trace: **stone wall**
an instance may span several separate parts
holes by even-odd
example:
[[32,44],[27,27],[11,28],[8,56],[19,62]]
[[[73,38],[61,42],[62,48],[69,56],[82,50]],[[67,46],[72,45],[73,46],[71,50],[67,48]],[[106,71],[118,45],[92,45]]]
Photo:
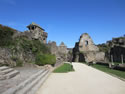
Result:
[[[17,44],[15,41],[16,45],[14,43],[13,46],[9,47],[4,47],[0,48],[0,65],[3,65],[16,66],[19,64],[22,64],[20,63],[25,64],[27,62],[35,62],[35,57],[32,51],[33,50],[29,48],[30,50],[31,51],[27,50],[25,52],[21,44],[24,44],[22,43],[21,43],[23,39],[26,39],[28,41],[36,40],[40,40],[42,44],[43,43],[46,43],[46,40],[48,35],[45,31],[44,33],[44,29],[43,29],[39,26],[33,23],[34,24],[30,24],[31,26],[35,26],[33,28],[31,27],[30,26],[29,30],[22,32],[17,31],[17,30],[13,32],[15,33],[11,36],[13,40],[16,39],[18,40]],[[25,49],[26,47],[26,43],[24,43],[25,45]]]
[[73,56],[73,49],[71,48],[67,48],[68,53],[67,54],[67,60],[68,62],[72,62]]
[[104,62],[105,58],[105,53],[103,52],[99,52],[89,51],[86,53],[84,53],[85,61],[88,62]]
[[48,44],[49,47],[52,55],[53,53],[56,57],[56,62],[55,66],[56,66],[62,63],[63,62],[67,61],[67,57],[68,51],[66,45],[62,42],[58,47],[56,43],[57,42],[51,41],[53,42],[49,41]]
[[[48,33],[43,31],[46,31],[41,27],[38,25],[34,23],[32,23],[26,27],[30,30],[27,31],[25,31],[30,33],[30,37],[33,39],[37,39],[41,41],[43,43],[47,43],[47,41]],[[28,33],[27,32],[27,34],[28,34]]]
[[77,41],[73,50],[73,61],[76,62],[104,62],[105,57],[105,53],[104,52],[100,52],[99,49],[94,43],[90,36],[86,33],[85,33],[81,35],[78,43]]
[[5,65],[13,67],[16,66],[23,66],[24,64],[28,62],[28,63],[31,62],[29,63],[34,62],[35,62],[35,56],[31,53],[27,51],[28,52],[23,51],[20,47],[17,47],[17,50],[19,51],[15,52],[15,50],[7,48],[0,48],[0,64],[1,66]]
[[106,46],[107,45],[111,47],[118,46],[125,47],[125,36],[121,37],[115,38],[112,38],[112,40],[106,42]]
[[0,48],[0,64],[1,66],[4,65],[16,66],[16,63],[11,60],[12,55],[9,50],[10,49],[4,48]]
[[[125,36],[121,37],[111,39],[113,40],[108,41],[104,44],[101,44],[102,47],[100,48],[104,49],[106,56],[107,60],[110,62],[125,62]],[[106,48],[106,52],[105,50]],[[122,59],[123,57],[123,61]]]
[[[20,31],[15,32],[14,37],[13,35],[14,38],[24,36],[28,37],[30,40],[34,40],[32,39],[36,40],[40,40],[42,44],[43,43],[46,44],[47,42],[48,33],[43,31],[45,30],[43,29],[39,26],[35,26],[37,25],[33,23],[33,24],[28,25],[30,26],[26,26],[30,29],[23,32],[18,32]],[[33,25],[33,29],[32,27]]]
[[122,58],[123,58],[123,62],[125,62],[125,47],[117,46],[112,47],[110,50],[110,54],[109,52],[110,56],[109,58],[111,62],[112,61],[111,58],[111,54],[113,56],[113,62],[122,62]]
[[67,48],[67,47],[63,42],[59,45],[58,49],[59,53],[67,54],[68,53]]
[[93,41],[90,36],[86,33],[85,33],[80,36],[79,45],[79,51],[81,52],[94,51],[99,51],[99,48],[96,46],[95,45],[93,42]]

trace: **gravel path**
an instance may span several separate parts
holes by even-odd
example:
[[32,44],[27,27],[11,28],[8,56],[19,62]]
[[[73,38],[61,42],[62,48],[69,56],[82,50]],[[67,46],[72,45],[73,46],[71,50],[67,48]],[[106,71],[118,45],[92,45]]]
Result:
[[112,76],[110,76],[110,75],[95,69],[86,65],[78,63],[73,63],[73,64],[75,71],[76,72],[62,73],[52,73],[45,83],[43,85],[38,91],[37,94],[125,94],[125,82],[120,80],[119,79]]

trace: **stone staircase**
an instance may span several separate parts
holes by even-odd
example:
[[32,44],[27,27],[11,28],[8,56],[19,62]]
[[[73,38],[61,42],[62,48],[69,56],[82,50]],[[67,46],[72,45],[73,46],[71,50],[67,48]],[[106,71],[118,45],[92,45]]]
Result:
[[39,71],[35,74],[31,76],[23,82],[16,86],[11,88],[1,94],[35,94],[36,92],[39,88],[44,82],[47,78],[49,74],[51,71],[48,69],[43,69]]
[[6,66],[2,66],[1,68],[0,66],[0,80],[4,80],[12,78],[19,74],[19,71],[15,70],[12,68],[10,68]]

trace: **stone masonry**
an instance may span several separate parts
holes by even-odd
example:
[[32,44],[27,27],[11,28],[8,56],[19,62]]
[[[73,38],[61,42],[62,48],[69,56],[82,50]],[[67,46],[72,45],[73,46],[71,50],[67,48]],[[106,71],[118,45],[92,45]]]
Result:
[[73,61],[78,62],[85,62],[83,61],[88,62],[103,62],[105,58],[105,53],[99,51],[99,49],[94,43],[90,36],[86,33],[85,33],[81,35],[79,41],[80,42],[77,42],[73,50]]
[[38,39],[43,43],[47,43],[47,37],[48,35],[45,31],[44,33],[45,30],[43,28],[36,24],[32,22],[31,24],[26,27],[30,30],[26,32],[30,32],[32,39]]
[[67,52],[68,54],[67,46],[62,42],[58,47],[56,43],[57,42],[51,41],[53,42],[49,41],[48,44],[48,45],[50,48],[51,53],[55,55],[56,57],[56,62],[55,66],[59,65],[60,64],[65,61],[67,61]]
[[113,62],[125,62],[125,36],[122,37],[114,38],[110,41],[107,41],[106,45],[111,48],[109,49],[108,54],[109,57],[108,57],[110,61],[112,61],[111,58],[112,55]]
[[95,45],[93,42],[93,41],[90,36],[86,33],[85,33],[80,36],[79,45],[79,51],[82,52],[93,51],[96,52],[94,51],[99,51],[99,48],[96,46]]

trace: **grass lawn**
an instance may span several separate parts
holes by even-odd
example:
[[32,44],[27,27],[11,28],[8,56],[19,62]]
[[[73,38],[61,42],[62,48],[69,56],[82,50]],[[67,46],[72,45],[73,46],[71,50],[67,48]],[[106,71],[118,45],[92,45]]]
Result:
[[64,73],[72,71],[74,71],[73,66],[71,64],[65,63],[53,71],[55,73]]
[[100,65],[96,64],[91,66],[93,67],[107,73],[118,76],[118,77],[123,78],[125,79],[125,71],[116,70],[108,68],[108,66]]

